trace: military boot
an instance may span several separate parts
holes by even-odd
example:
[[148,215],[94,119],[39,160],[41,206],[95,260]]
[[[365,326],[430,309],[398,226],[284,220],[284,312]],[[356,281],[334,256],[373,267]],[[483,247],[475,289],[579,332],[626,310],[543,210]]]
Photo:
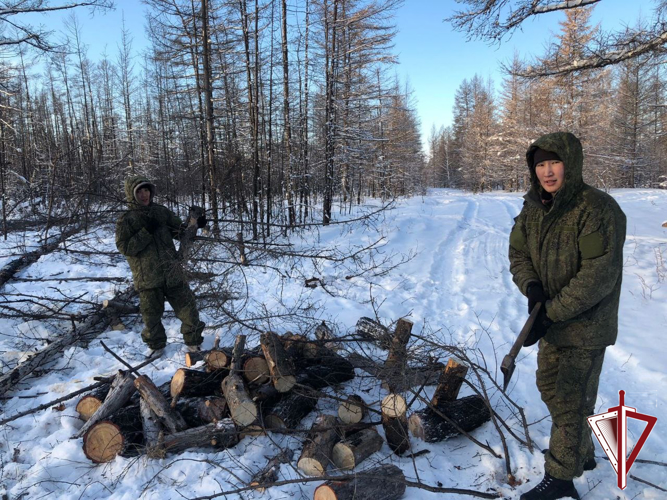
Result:
[[555,478],[546,473],[543,480],[534,488],[520,496],[520,500],[554,500],[571,497],[577,500],[581,500],[572,480],[563,480]]

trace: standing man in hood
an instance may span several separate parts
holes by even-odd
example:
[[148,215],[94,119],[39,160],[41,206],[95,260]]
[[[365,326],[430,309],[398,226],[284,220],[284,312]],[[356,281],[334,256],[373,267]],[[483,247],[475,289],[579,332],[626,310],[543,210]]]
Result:
[[526,155],[531,181],[531,187],[510,235],[509,260],[514,283],[528,299],[528,313],[538,303],[543,304],[524,346],[529,346],[539,342],[536,379],[540,394],[549,411],[552,422],[549,448],[545,456],[545,474],[541,484],[520,496],[521,500],[551,500],[568,497],[579,498],[573,479],[596,466],[591,431],[585,418],[593,414],[605,349],[616,341],[618,326],[618,310],[621,285],[626,218],[616,201],[609,195],[584,183],[582,175],[583,155],[581,143],[572,133],[559,132],[542,136],[529,147]]
[[[141,310],[144,326],[141,336],[150,349],[149,356],[157,358],[163,354],[167,339],[161,320],[164,309],[164,300],[168,300],[178,318],[182,322],[181,331],[185,343],[189,351],[198,351],[202,342],[202,332],[205,326],[200,320],[194,296],[186,281],[173,241],[179,237],[182,224],[182,220],[166,207],[154,203],[155,185],[143,176],[134,176],[125,180],[125,192],[129,209],[118,219],[116,227],[116,247],[127,259],[132,272],[135,288],[139,293]],[[199,228],[206,226],[206,219],[202,216],[196,221]]]

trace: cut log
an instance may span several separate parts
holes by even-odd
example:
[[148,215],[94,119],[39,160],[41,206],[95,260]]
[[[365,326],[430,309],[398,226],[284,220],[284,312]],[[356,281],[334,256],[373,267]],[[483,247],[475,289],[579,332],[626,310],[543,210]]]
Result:
[[355,433],[347,437],[334,445],[332,458],[334,463],[337,468],[345,470],[351,470],[364,460],[376,452],[380,450],[384,441],[375,428],[368,428]]
[[438,407],[445,403],[456,400],[458,397],[459,392],[468,370],[468,367],[459,363],[455,359],[450,358],[439,380],[438,385],[432,398],[431,402],[434,406]]
[[[44,366],[52,361],[65,349],[74,345],[84,345],[105,330],[109,323],[109,317],[98,305],[93,312],[87,314],[85,322],[65,334],[14,368],[0,376],[0,397],[26,377],[34,373],[39,368],[43,369]],[[127,297],[135,293],[133,289],[129,287],[115,297],[122,298]]]
[[290,391],[296,382],[296,378],[294,374],[294,368],[290,360],[287,356],[280,339],[274,332],[264,332],[260,338],[260,344],[269,368],[273,385],[280,392],[286,392]]
[[231,417],[238,427],[245,427],[250,425],[256,423],[259,413],[257,407],[246,389],[244,381],[240,373],[244,346],[246,337],[238,334],[233,351],[233,358],[230,367],[230,373],[222,382],[221,387],[229,408]]
[[191,367],[200,361],[204,360],[207,370],[212,371],[228,368],[231,362],[232,354],[231,349],[213,349],[209,351],[205,351],[189,352],[185,354],[185,361],[186,367]]
[[407,347],[411,334],[413,323],[408,320],[402,318],[398,320],[387,358],[384,364],[384,374],[382,378],[387,385],[390,392],[399,392],[401,388],[397,386],[403,379],[405,375],[407,367]]
[[161,426],[157,415],[153,412],[148,404],[144,399],[140,399],[140,412],[142,424],[144,443],[146,447],[152,446],[157,442],[161,430]]
[[306,367],[296,378],[297,383],[308,386],[316,390],[345,382],[351,380],[355,377],[355,373],[354,368],[350,362],[341,356],[336,355],[332,355],[321,359],[321,363],[316,365]]
[[297,464],[298,468],[307,475],[312,476],[320,476],[324,475],[329,464],[332,463],[332,453],[334,445],[339,437],[336,427],[336,417],[332,415],[321,414],[315,421],[312,426],[305,443],[300,457]]
[[270,380],[270,373],[268,365],[264,357],[258,356],[250,356],[245,359],[243,363],[243,376],[249,384],[259,385],[264,384]]
[[109,392],[111,385],[109,381],[88,394],[84,395],[78,402],[75,408],[78,413],[81,420],[86,421],[93,415],[101,405]]
[[200,397],[211,396],[220,390],[220,384],[227,374],[227,370],[217,370],[209,372],[180,368],[175,372],[170,384],[170,393],[173,398],[184,397]]
[[293,449],[286,449],[270,459],[265,467],[255,474],[253,476],[249,485],[253,487],[257,492],[263,493],[267,488],[267,486],[277,481],[280,465],[291,462],[293,455]]
[[408,423],[406,415],[407,405],[403,397],[396,394],[390,394],[384,398],[381,405],[382,415],[382,425],[384,429],[387,442],[392,451],[398,455],[405,453],[410,448],[410,444],[408,430]]
[[338,414],[340,421],[346,424],[355,424],[361,421],[365,415],[367,406],[364,401],[359,395],[354,394],[349,396],[347,400],[339,405]]
[[406,488],[405,477],[401,469],[394,465],[386,464],[375,468],[356,473],[353,479],[342,481],[327,481],[316,489],[314,495],[314,500],[398,500],[404,496]]
[[209,447],[228,448],[236,445],[239,440],[238,432],[232,420],[228,418],[217,422],[175,433],[166,435],[153,452],[154,453],[158,450],[164,453],[180,453],[191,448],[204,447]]
[[267,429],[295,429],[304,417],[310,413],[317,405],[318,398],[314,392],[309,390],[303,390],[299,388],[294,390],[286,395],[271,408],[264,416],[264,423]]
[[392,336],[387,328],[373,319],[366,317],[361,317],[356,324],[355,333],[356,337],[360,339],[364,339],[378,344],[378,346],[384,349],[388,349],[391,344]]
[[102,301],[102,308],[106,310],[111,314],[121,315],[124,314],[140,314],[140,307],[130,302],[117,299],[107,299]]
[[173,433],[181,431],[187,428],[186,423],[179,413],[171,409],[169,404],[164,396],[160,392],[154,384],[147,376],[141,375],[134,380],[134,385],[141,395],[142,398],[146,400],[151,409],[157,416],[160,421],[169,432]]
[[483,398],[477,394],[442,404],[437,410],[448,417],[454,424],[444,419],[431,409],[427,408],[413,413],[408,420],[409,428],[412,435],[427,442],[438,442],[461,434],[456,425],[466,432],[470,432],[489,421],[491,417],[490,412]]
[[203,423],[214,423],[223,419],[229,417],[229,409],[224,397],[212,397],[201,401],[199,408],[199,416]]
[[135,391],[134,382],[135,379],[131,372],[127,372],[119,370],[111,384],[109,391],[104,401],[95,413],[90,417],[79,431],[75,435],[76,438],[83,436],[95,423],[100,421],[115,413],[125,405]]
[[143,435],[138,406],[133,405],[121,409],[106,419],[96,422],[88,429],[83,438],[83,449],[85,456],[95,463],[103,463],[111,461],[118,455],[129,456],[134,456],[140,453],[143,448]]
[[[389,390],[390,384],[396,392],[402,392],[411,387],[421,387],[429,385],[436,385],[445,367],[442,363],[435,362],[419,366],[408,367],[402,376],[393,377],[390,383],[383,381],[382,386],[385,390]],[[385,378],[389,375],[383,366],[365,356],[352,352],[347,358],[355,368],[361,369],[373,376],[381,379]]]
[[306,343],[310,342],[306,335],[296,334],[289,332],[287,332],[280,337],[279,338],[285,351],[286,357],[291,361],[293,365],[300,365],[304,356],[304,347]]

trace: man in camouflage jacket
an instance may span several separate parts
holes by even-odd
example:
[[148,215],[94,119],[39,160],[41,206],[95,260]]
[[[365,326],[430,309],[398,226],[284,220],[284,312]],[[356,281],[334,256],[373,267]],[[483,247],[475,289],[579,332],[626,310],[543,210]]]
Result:
[[[181,330],[185,343],[192,350],[197,350],[202,341],[202,334],[205,324],[199,320],[199,315],[195,302],[195,298],[186,281],[173,241],[178,238],[182,224],[182,220],[166,207],[154,203],[155,187],[146,177],[134,176],[125,180],[125,192],[129,209],[118,219],[116,227],[116,247],[126,257],[132,272],[135,289],[139,292],[141,313],[144,323],[142,338],[150,349],[153,356],[161,355],[167,340],[165,331],[161,321],[164,310],[164,300],[168,300],[176,315],[182,321]],[[200,227],[205,225],[205,220],[197,222]]]
[[531,187],[510,235],[509,260],[514,282],[529,301],[529,313],[537,302],[544,304],[525,344],[531,345],[539,341],[537,379],[538,388],[551,416],[552,424],[549,448],[545,456],[545,477],[539,485],[521,496],[522,500],[547,500],[568,497],[579,498],[572,479],[595,467],[594,448],[586,417],[593,414],[605,348],[614,344],[617,336],[626,218],[616,201],[609,195],[584,183],[582,177],[583,155],[581,143],[573,134],[561,132],[542,136],[529,147],[526,156],[530,173]]

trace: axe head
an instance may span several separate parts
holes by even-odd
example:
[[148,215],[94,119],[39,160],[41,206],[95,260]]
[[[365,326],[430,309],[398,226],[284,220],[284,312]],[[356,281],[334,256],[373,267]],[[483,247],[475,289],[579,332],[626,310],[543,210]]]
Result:
[[503,374],[504,379],[503,384],[503,390],[506,391],[515,368],[515,357],[509,354],[504,357],[504,358],[501,364],[501,371]]

